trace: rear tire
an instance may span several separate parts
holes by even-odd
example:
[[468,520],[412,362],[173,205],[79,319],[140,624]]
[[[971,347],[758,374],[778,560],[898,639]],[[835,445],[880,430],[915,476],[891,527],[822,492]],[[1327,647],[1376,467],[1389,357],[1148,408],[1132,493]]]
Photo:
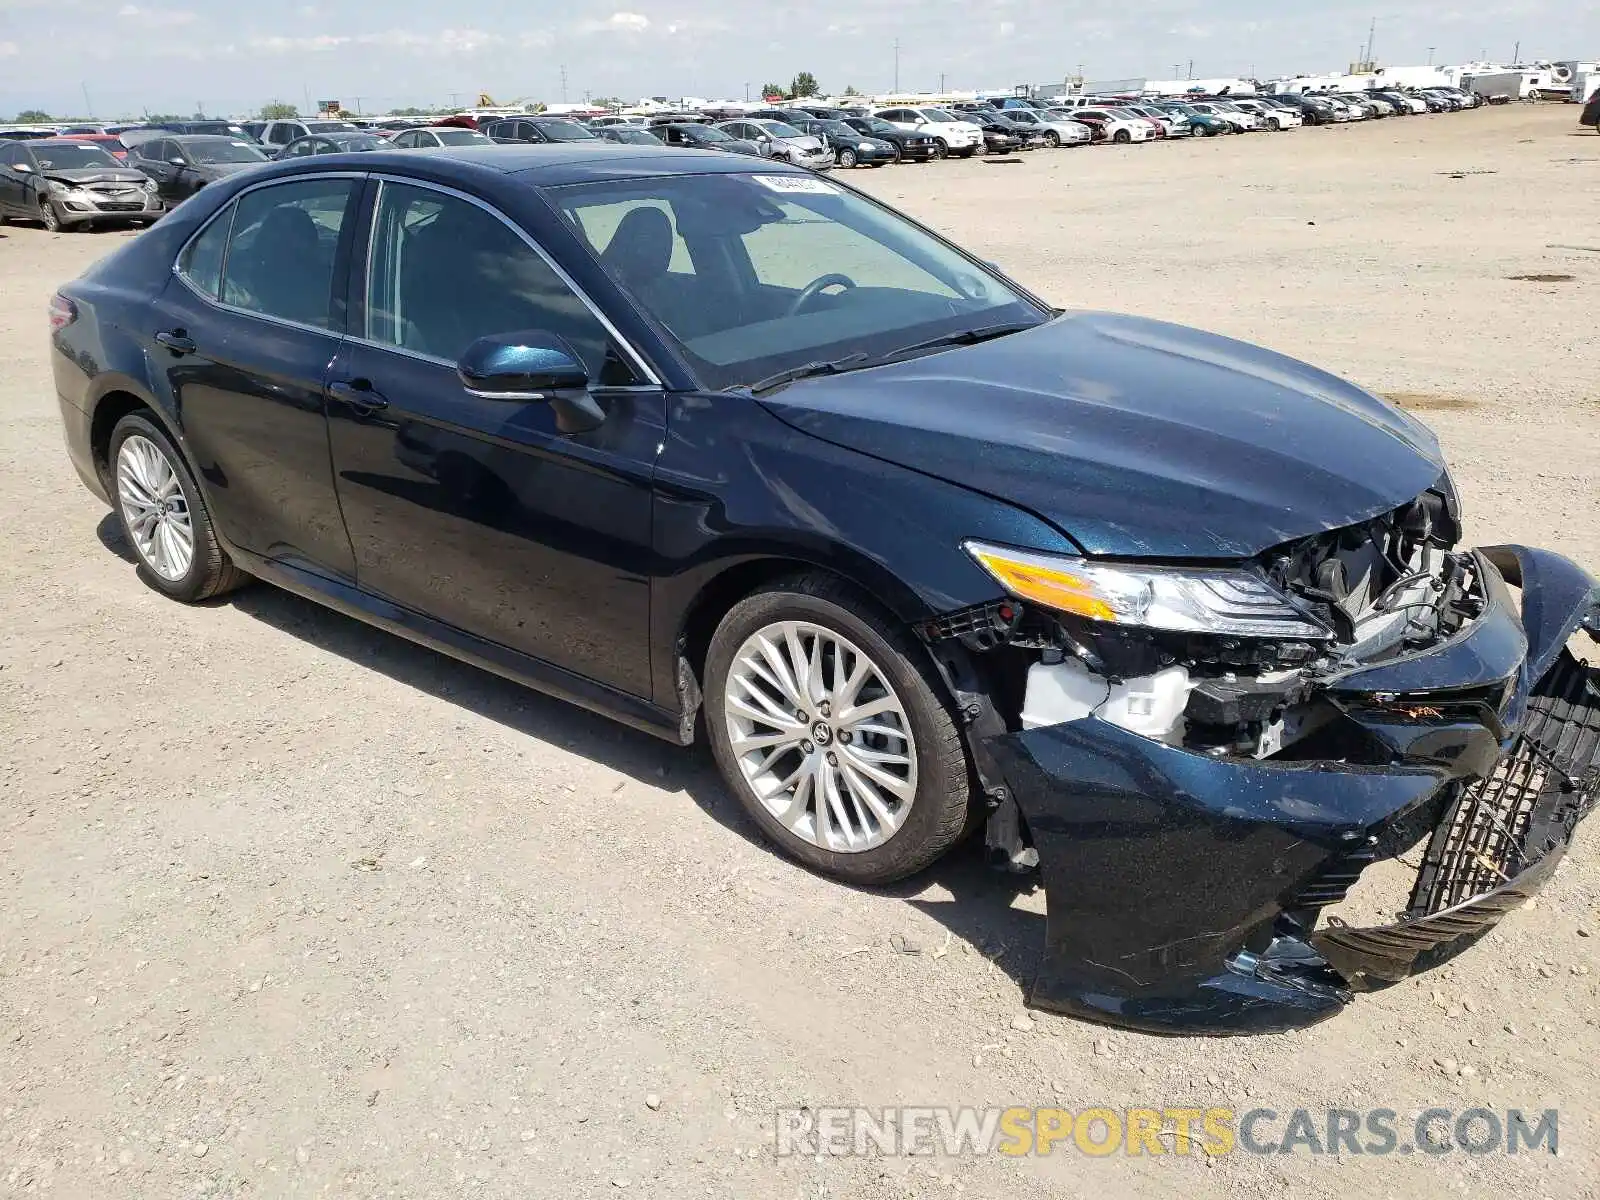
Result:
[[171,598],[190,604],[209,599],[242,586],[251,578],[234,565],[218,541],[205,501],[176,448],[163,430],[145,415],[134,413],[122,418],[113,429],[109,452],[111,493],[121,531],[139,561],[139,574],[147,584]]
[[[801,575],[774,583],[734,605],[718,626],[707,655],[704,717],[714,755],[728,785],[757,826],[784,854],[824,874],[853,884],[882,885],[921,871],[947,851],[968,827],[971,798],[970,772],[960,731],[922,646],[855,589],[827,575]],[[852,721],[850,712],[861,707],[873,712]]]

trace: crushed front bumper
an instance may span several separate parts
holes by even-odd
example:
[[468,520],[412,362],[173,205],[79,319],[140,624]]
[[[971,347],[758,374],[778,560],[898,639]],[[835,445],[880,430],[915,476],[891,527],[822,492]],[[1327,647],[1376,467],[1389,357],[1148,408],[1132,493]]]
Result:
[[[1419,654],[1351,672],[1328,685],[1344,750],[1327,758],[1289,761],[1216,757],[1167,746],[1093,718],[993,737],[985,744],[1025,822],[1038,856],[1048,903],[1047,953],[1031,999],[1036,1006],[1150,1032],[1208,1034],[1269,1032],[1304,1026],[1337,1013],[1357,991],[1378,989],[1447,960],[1471,945],[1544,883],[1600,791],[1600,669],[1583,666],[1565,647],[1580,627],[1600,641],[1600,585],[1560,555],[1515,546],[1480,551],[1488,600],[1484,613],[1458,635]],[[1365,866],[1398,855],[1431,832],[1410,903],[1395,924],[1355,929],[1318,916],[1343,899]],[[1520,617],[1506,583],[1522,588]]]

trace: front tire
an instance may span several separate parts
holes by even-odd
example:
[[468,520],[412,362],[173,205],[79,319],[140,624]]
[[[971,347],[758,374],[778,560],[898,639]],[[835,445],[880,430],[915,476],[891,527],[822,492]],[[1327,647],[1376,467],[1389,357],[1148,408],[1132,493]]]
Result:
[[942,139],[938,139],[935,149],[933,157],[942,160],[948,158],[950,151],[948,144]]
[[971,799],[970,774],[960,733],[922,648],[854,589],[826,575],[802,575],[776,583],[743,599],[725,615],[712,640],[706,661],[705,721],[715,758],[726,782],[759,829],[787,855],[826,875],[855,884],[879,885],[907,877],[934,862],[958,840],[967,826]]
[[858,163],[857,153],[854,149],[846,147],[841,149],[838,153],[837,162],[838,166],[842,168],[854,168]]
[[236,567],[218,542],[206,504],[177,450],[163,430],[145,416],[135,413],[121,419],[112,432],[109,455],[114,503],[123,535],[139,560],[139,573],[146,583],[171,598],[190,603],[210,599],[247,583],[249,577]]
[[46,231],[53,233],[60,233],[63,229],[63,223],[53,202],[47,197],[40,197],[40,220]]
[[1047,146],[1052,149],[1058,149],[1061,145],[1061,137],[1059,133],[1053,130],[1049,130],[1046,134],[1044,139]]
[[1113,139],[1114,143],[1122,145],[1130,144],[1132,139],[1131,133],[1127,130],[1120,130],[1115,132]]

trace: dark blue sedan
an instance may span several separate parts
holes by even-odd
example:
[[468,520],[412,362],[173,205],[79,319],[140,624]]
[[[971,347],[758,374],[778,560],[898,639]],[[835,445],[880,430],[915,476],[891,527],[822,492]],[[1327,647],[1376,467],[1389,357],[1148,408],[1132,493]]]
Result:
[[[86,486],[114,508],[146,583],[178,601],[207,600],[256,578],[678,743],[704,738],[749,819],[788,855],[844,881],[876,885],[918,872],[979,828],[998,866],[1043,874],[1050,941],[1033,994],[1037,1004],[1138,1028],[1234,1034],[1299,1026],[1463,950],[1548,877],[1600,784],[1600,684],[1565,645],[1581,628],[1600,635],[1600,588],[1566,558],[1526,547],[1463,548],[1461,505],[1432,433],[1362,389],[1285,357],[1191,329],[1129,317],[1056,311],[978,259],[882,204],[810,171],[733,155],[592,141],[577,144],[311,155],[221,179],[60,291],[51,306],[54,375],[69,453]],[[1404,916],[1374,929],[1329,919],[1363,866],[1416,846],[1422,866]]]

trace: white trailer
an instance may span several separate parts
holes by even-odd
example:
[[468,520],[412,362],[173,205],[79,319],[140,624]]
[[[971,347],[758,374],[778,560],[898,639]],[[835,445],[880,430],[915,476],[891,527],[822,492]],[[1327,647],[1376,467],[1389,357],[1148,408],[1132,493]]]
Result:
[[1576,103],[1585,104],[1600,90],[1600,68],[1581,72],[1575,76],[1573,91],[1573,99]]
[[1593,92],[1596,82],[1600,80],[1600,62],[1590,62],[1573,60],[1555,64],[1555,68],[1566,81],[1566,86],[1570,89],[1567,97],[1571,102],[1584,103]]

